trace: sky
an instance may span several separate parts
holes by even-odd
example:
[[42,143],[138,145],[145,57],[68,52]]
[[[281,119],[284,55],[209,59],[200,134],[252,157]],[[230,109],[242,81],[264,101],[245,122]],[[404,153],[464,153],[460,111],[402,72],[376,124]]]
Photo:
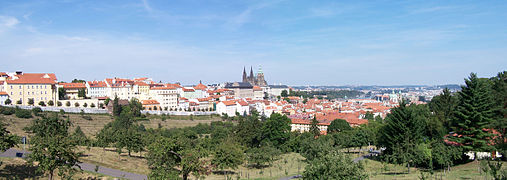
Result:
[[195,0],[107,0],[2,0],[0,4],[0,71],[47,72],[55,73],[60,81],[69,81],[73,79],[100,80],[111,77],[150,77],[157,81],[196,84],[201,80],[206,84],[237,81],[241,81],[243,67],[257,69],[261,66],[268,84],[309,85],[419,85],[462,84],[464,79],[473,71],[481,77],[495,76],[498,72],[507,70],[507,1],[345,1],[269,0],[265,1]]

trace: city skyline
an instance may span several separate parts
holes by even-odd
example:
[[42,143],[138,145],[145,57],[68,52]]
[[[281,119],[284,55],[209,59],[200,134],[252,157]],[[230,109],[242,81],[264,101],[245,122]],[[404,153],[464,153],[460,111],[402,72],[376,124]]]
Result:
[[0,2],[0,55],[2,71],[54,72],[60,81],[69,81],[73,79],[100,80],[109,77],[151,77],[157,81],[196,84],[200,81],[214,83],[240,81],[243,67],[253,66],[255,71],[261,64],[268,84],[309,85],[423,85],[462,84],[464,78],[474,71],[481,77],[490,77],[506,69],[507,41],[506,3],[501,1],[476,3],[471,1],[422,3],[414,2],[370,2],[364,3],[350,2],[338,3],[330,1],[315,2],[295,1],[249,1],[233,2],[217,1],[200,3],[194,1],[170,2],[147,0],[109,2],[65,0],[67,1],[54,1]]

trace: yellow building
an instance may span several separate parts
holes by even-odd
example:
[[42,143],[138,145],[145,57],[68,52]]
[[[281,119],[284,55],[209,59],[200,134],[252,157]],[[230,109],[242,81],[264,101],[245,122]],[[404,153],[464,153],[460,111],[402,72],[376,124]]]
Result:
[[51,99],[56,105],[56,101],[58,96],[58,91],[56,86],[57,80],[55,74],[51,73],[28,73],[16,72],[16,73],[6,78],[4,85],[4,89],[7,94],[11,100],[13,105],[29,105],[29,101],[33,99],[33,105],[38,106],[41,101],[47,104]]

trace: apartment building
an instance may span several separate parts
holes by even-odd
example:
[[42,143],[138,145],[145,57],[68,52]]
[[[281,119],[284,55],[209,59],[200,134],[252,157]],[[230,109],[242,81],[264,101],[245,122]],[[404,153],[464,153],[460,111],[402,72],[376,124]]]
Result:
[[178,95],[177,91],[175,87],[168,87],[164,86],[162,87],[151,87],[149,93],[151,98],[158,101],[160,104],[159,106],[164,109],[167,108],[174,108],[178,107]]
[[29,105],[29,101],[33,99],[33,105],[38,105],[41,101],[47,104],[50,100],[56,102],[58,95],[58,91],[56,86],[57,80],[55,74],[51,73],[28,73],[16,72],[5,79],[3,88],[11,100],[13,104],[25,105]]

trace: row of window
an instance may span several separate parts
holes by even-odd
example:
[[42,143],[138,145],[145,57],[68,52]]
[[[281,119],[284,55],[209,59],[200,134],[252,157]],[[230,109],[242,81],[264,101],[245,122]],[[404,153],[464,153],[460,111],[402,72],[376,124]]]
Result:
[[[47,87],[48,85],[28,85],[26,86],[28,90],[29,89],[30,89],[31,86],[31,89],[40,89],[38,88],[43,89],[47,89]],[[19,89],[22,89],[22,85],[19,85]],[[11,85],[10,88],[13,89],[13,85]]]

